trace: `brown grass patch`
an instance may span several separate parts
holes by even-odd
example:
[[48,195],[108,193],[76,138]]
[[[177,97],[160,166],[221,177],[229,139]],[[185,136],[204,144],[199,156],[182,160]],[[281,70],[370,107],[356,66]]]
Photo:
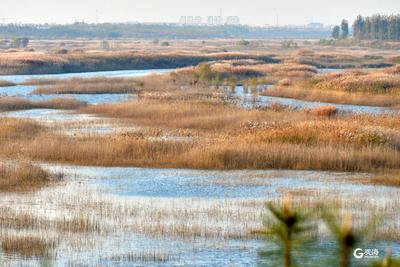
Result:
[[331,117],[332,116],[337,115],[338,111],[338,109],[334,106],[318,106],[320,107],[307,108],[306,111],[308,113],[319,116]]
[[85,214],[75,215],[71,218],[70,216],[66,217],[61,216],[61,217],[55,219],[51,218],[43,218],[31,211],[16,211],[9,207],[3,206],[0,209],[0,227],[5,229],[28,230],[39,230],[42,232],[55,230],[64,233],[77,233],[100,232],[101,228],[97,221]]
[[[199,101],[169,101],[144,99],[137,101],[87,107],[83,111],[118,118],[126,118],[131,122],[156,129],[163,128],[205,137],[188,142],[151,140],[132,134],[101,136],[84,136],[77,138],[57,136],[51,133],[37,136],[33,141],[27,140],[20,144],[24,149],[21,153],[30,159],[86,165],[115,166],[166,167],[218,169],[262,169],[266,168],[311,169],[354,171],[367,171],[377,169],[396,169],[400,167],[399,160],[400,136],[396,129],[400,129],[400,122],[396,116],[365,116],[331,117],[336,111],[329,107],[309,113],[301,111],[275,110],[245,110],[214,101],[209,102]],[[3,152],[12,157],[18,155],[12,148],[5,146]]]
[[10,118],[0,118],[0,145],[4,142],[9,142],[16,141],[22,138],[26,139],[35,137],[39,133],[44,131],[43,127],[37,123],[29,120]]
[[0,191],[5,192],[22,192],[31,191],[39,188],[49,183],[49,182],[61,179],[61,174],[53,175],[39,167],[30,164],[22,163],[18,163],[14,165],[3,165],[5,164],[0,165]]
[[361,146],[330,144],[307,144],[298,137],[288,141],[283,137],[273,142],[248,142],[242,141],[238,138],[234,138],[224,141],[187,143],[183,142],[138,140],[134,138],[115,139],[111,138],[62,138],[53,136],[39,139],[25,145],[24,155],[36,160],[94,166],[123,166],[216,169],[303,169],[349,171],[368,171],[380,169],[400,169],[400,153],[396,150],[383,146]]
[[[317,72],[315,68],[309,65],[295,64],[250,64],[246,65],[238,64],[234,61],[227,61],[225,62],[217,62],[211,64],[211,70],[215,73],[219,74],[223,78],[227,77],[234,76],[238,78],[257,77],[268,76],[266,77],[274,78],[270,81],[276,81],[282,78],[308,78],[314,76]],[[177,75],[187,75],[192,74],[199,70],[200,65],[196,67],[190,67],[176,70]]]
[[140,83],[133,79],[129,78],[112,78],[99,77],[95,78],[76,78],[64,80],[33,80],[27,81],[27,83],[45,85],[34,90],[33,94],[121,94],[138,93],[141,87]]
[[56,228],[60,231],[65,232],[80,233],[91,232],[93,231],[98,232],[100,231],[100,227],[96,222],[92,220],[87,216],[82,215],[82,216],[67,220],[65,218],[63,221],[59,221],[55,222]]
[[288,56],[287,61],[292,62],[314,66],[321,68],[371,68],[384,67],[392,64],[388,58],[380,55],[372,55],[370,50],[359,51],[351,50],[333,51],[332,52],[332,47],[329,47],[327,51],[318,51],[314,46],[314,50],[307,53],[302,53],[292,54]]
[[281,79],[283,80],[279,80],[277,84],[279,86],[290,86],[292,82],[291,81],[290,79]]
[[391,186],[400,187],[400,176],[395,176],[397,177],[378,177],[372,178],[366,183],[368,183],[376,185],[380,185]]
[[391,75],[399,75],[400,73],[400,65],[398,65],[388,68],[385,69],[384,72]]
[[311,112],[282,109],[262,109],[248,110],[231,105],[218,99],[204,100],[191,91],[161,100],[150,98],[114,104],[90,106],[80,110],[87,113],[100,114],[107,117],[119,118],[130,124],[145,126],[148,132],[152,130],[172,132],[179,136],[194,136],[192,140],[160,139],[155,140],[139,134],[81,135],[73,137],[61,136],[43,129],[33,137],[20,138],[14,142],[4,142],[1,154],[12,158],[21,157],[40,161],[59,162],[83,165],[112,166],[163,167],[216,169],[269,169],[273,168],[351,171],[368,171],[380,169],[400,169],[400,121],[396,115],[378,116],[359,115],[333,116],[335,110],[327,107]]
[[400,90],[400,77],[396,75],[390,74],[384,71],[360,72],[362,71],[350,71],[342,73],[335,73],[315,76],[311,81],[314,89],[325,90],[338,91],[342,91],[350,93],[358,92],[374,94],[385,94],[397,92]]
[[400,136],[394,132],[391,126],[361,124],[369,122],[362,119],[358,122],[351,124],[351,119],[357,120],[357,116],[346,119],[342,119],[338,117],[328,118],[317,116],[322,119],[317,119],[305,121],[285,122],[261,123],[248,123],[242,127],[248,130],[241,135],[241,140],[246,140],[250,143],[272,143],[295,144],[309,146],[328,146],[333,145],[358,148],[365,147],[369,148],[374,147],[382,147],[400,149]]
[[49,251],[54,247],[54,244],[49,243],[42,238],[27,236],[13,237],[9,236],[2,240],[1,246],[3,251],[7,254],[18,254],[24,258],[41,257],[48,255]]
[[202,53],[198,51],[184,52],[177,51],[169,52],[157,52],[145,50],[141,52],[131,51],[96,51],[90,52],[72,51],[66,54],[44,53],[34,52],[0,53],[0,74],[43,74],[73,72],[107,71],[118,70],[147,69],[178,68],[215,60],[226,60],[249,59],[261,60],[266,63],[274,63],[279,61],[268,54],[251,54],[234,52],[216,53]]
[[14,111],[18,110],[37,109],[60,109],[71,110],[80,108],[86,106],[87,104],[78,100],[71,98],[56,98],[48,100],[40,101],[32,101],[20,98],[12,97],[0,97],[0,111]]
[[393,95],[371,95],[359,93],[354,93],[350,94],[345,92],[333,91],[329,91],[315,90],[299,87],[287,87],[280,86],[266,89],[261,95],[299,99],[309,101],[313,101],[334,103],[343,104],[364,105],[368,106],[389,107],[396,107],[400,105],[400,97]]
[[221,73],[225,73],[237,75],[242,75],[248,73],[252,73],[260,75],[273,75],[283,77],[301,77],[310,75],[311,76],[316,73],[316,69],[312,66],[299,64],[267,64],[245,65],[236,65],[228,63],[216,63],[212,65],[212,69],[217,72]]
[[204,101],[188,100],[184,101],[176,100],[163,100],[144,99],[137,101],[132,101],[106,105],[100,105],[90,106],[81,110],[82,112],[99,114],[110,117],[121,118],[127,118],[142,125],[149,126],[158,126],[179,129],[191,129],[207,131],[223,131],[236,126],[236,129],[242,123],[250,119],[260,119],[265,113],[255,110],[243,110],[215,101]]
[[15,83],[3,80],[0,80],[0,87],[4,87],[15,86]]
[[[350,171],[368,171],[382,169],[400,169],[400,137],[399,133],[400,121],[394,116],[377,116],[323,117],[301,112],[276,111],[266,110],[250,111],[228,107],[231,117],[219,114],[224,108],[212,106],[199,112],[198,105],[191,104],[193,111],[176,109],[166,112],[162,102],[153,102],[153,106],[140,104],[146,107],[133,120],[141,121],[150,127],[159,127],[161,121],[166,128],[179,130],[186,126],[191,134],[201,133],[202,138],[187,142],[167,140],[152,140],[128,134],[121,135],[70,137],[60,136],[50,133],[39,135],[32,139],[18,141],[18,146],[24,149],[16,150],[15,145],[4,144],[2,154],[11,157],[21,156],[40,161],[58,162],[82,165],[112,166],[160,167],[214,169],[304,169]],[[114,116],[122,115],[118,113],[109,113]]]
[[400,187],[400,176],[397,172],[397,174],[393,173],[388,173],[390,174],[377,174],[374,176],[370,178],[360,179],[358,179],[355,181],[363,184],[380,185],[396,187]]

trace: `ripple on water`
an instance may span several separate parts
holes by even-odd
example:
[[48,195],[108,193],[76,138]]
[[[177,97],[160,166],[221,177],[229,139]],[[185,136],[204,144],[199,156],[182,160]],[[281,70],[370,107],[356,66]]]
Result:
[[[196,266],[254,266],[262,260],[258,256],[259,249],[272,249],[274,245],[249,237],[247,231],[261,227],[265,201],[280,198],[284,188],[293,190],[318,189],[336,198],[347,193],[353,198],[375,204],[374,195],[393,201],[399,190],[394,188],[363,185],[355,185],[345,181],[355,177],[360,178],[366,175],[325,172],[272,170],[268,171],[254,170],[218,171],[176,169],[128,168],[86,167],[43,164],[45,168],[54,171],[63,171],[67,176],[62,184],[47,188],[32,194],[3,196],[0,200],[1,205],[17,212],[27,211],[30,215],[53,220],[60,218],[65,221],[72,217],[89,218],[89,222],[97,222],[98,232],[80,232],[76,233],[54,232],[45,228],[39,231],[17,229],[13,231],[2,229],[2,234],[27,234],[53,236],[59,241],[53,261],[55,266],[65,266],[69,264],[116,266],[169,266],[173,265]],[[311,255],[303,255],[310,260],[334,252],[334,244],[323,240],[322,248],[313,250]],[[394,246],[394,254],[400,251],[392,242],[373,244],[382,250],[388,246]],[[26,265],[27,261],[16,256],[6,260],[17,265],[22,263]],[[273,265],[268,257],[266,266]]]

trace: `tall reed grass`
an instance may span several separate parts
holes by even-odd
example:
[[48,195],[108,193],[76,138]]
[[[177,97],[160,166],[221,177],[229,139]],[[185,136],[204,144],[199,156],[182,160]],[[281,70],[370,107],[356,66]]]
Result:
[[13,237],[10,236],[2,240],[1,245],[2,249],[6,254],[10,255],[17,254],[26,259],[32,258],[34,257],[39,258],[44,257],[50,255],[51,251],[55,246],[55,244],[47,243],[44,239],[36,237],[27,236]]
[[[39,133],[33,138],[29,136],[14,140],[24,149],[16,150],[14,142],[4,142],[2,154],[11,157],[22,156],[36,160],[71,163],[83,165],[161,167],[173,167],[211,169],[269,169],[276,168],[357,171],[368,171],[380,169],[399,169],[400,145],[400,122],[396,115],[374,116],[361,115],[333,116],[334,112],[330,109],[312,112],[306,111],[270,110],[246,110],[216,101],[207,101],[181,100],[169,101],[149,99],[88,107],[81,111],[127,120],[128,125],[132,123],[152,129],[162,129],[201,138],[195,138],[189,141],[153,139],[144,138],[139,134],[120,134],[98,135],[60,136],[47,130],[38,128]],[[12,131],[28,126],[20,126],[21,122],[6,120],[9,126],[0,129],[0,135],[9,136],[18,135]]]
[[400,106],[400,96],[397,94],[400,89],[400,78],[389,70],[390,69],[367,72],[357,71],[349,71],[342,73],[336,73],[317,75],[307,80],[278,83],[278,86],[266,90],[263,95],[292,98],[313,101],[321,101],[335,103],[392,107],[396,107]]
[[71,110],[81,108],[87,105],[86,103],[72,98],[54,98],[49,100],[37,101],[33,101],[21,98],[13,97],[0,97],[0,111],[14,111],[18,110],[39,109],[58,109]]
[[0,81],[0,87],[4,87],[15,86],[15,83],[9,81],[1,80]]
[[54,175],[46,171],[39,167],[26,163],[18,163],[9,165],[1,164],[0,167],[0,191],[5,192],[18,192],[31,191],[41,187],[53,181],[60,180],[63,176],[60,174]]
[[127,78],[111,78],[100,77],[96,78],[76,78],[64,80],[35,80],[27,81],[27,83],[36,84],[40,84],[41,86],[34,90],[32,94],[121,94],[138,93],[140,89],[140,84],[136,80]]
[[187,52],[175,51],[167,52],[141,51],[128,51],[95,51],[82,53],[81,51],[72,52],[63,54],[46,52],[42,53],[37,52],[33,53],[29,52],[3,53],[0,54],[0,74],[50,74],[55,73],[78,72],[108,71],[117,70],[148,69],[176,68],[188,66],[215,60],[254,59],[263,61],[265,63],[276,63],[280,61],[269,54],[249,54],[237,52],[207,53],[196,51]]

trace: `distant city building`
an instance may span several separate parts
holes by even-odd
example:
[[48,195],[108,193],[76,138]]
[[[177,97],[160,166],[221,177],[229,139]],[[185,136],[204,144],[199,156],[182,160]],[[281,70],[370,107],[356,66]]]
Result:
[[194,22],[194,17],[192,16],[187,16],[186,19],[186,24],[192,25]]
[[197,24],[202,24],[203,22],[202,21],[202,17],[200,16],[195,16],[194,19],[194,23]]
[[179,23],[182,24],[186,24],[186,16],[181,16],[179,20]]
[[228,16],[224,21],[224,19],[221,15],[219,16],[207,16],[205,21],[203,23],[203,18],[200,16],[181,16],[179,20],[179,24],[184,25],[201,25],[216,26],[225,25],[223,24],[230,25],[240,25],[240,18],[237,16]]
[[223,20],[222,16],[208,16],[207,19],[207,24],[211,26],[216,26],[221,25],[223,24]]
[[179,23],[185,25],[199,25],[203,24],[201,16],[181,16],[179,20]]
[[240,25],[240,18],[237,16],[228,16],[226,19],[225,24],[230,25]]
[[324,24],[317,22],[312,22],[313,23],[309,23],[307,26],[307,27],[312,28],[323,28],[324,26]]

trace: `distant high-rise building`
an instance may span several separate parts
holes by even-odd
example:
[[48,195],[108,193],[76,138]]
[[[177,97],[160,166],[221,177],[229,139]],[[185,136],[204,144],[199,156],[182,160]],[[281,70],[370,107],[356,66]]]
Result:
[[207,19],[207,24],[211,26],[213,26],[222,25],[223,23],[223,18],[220,16],[208,16]]
[[317,22],[312,22],[313,23],[309,23],[307,26],[307,27],[312,28],[323,28],[324,26],[324,24]]
[[198,25],[202,24],[202,17],[200,16],[195,16],[194,19],[194,24]]
[[182,24],[186,24],[186,16],[181,16],[179,20],[179,23]]
[[214,25],[214,17],[212,16],[208,16],[207,19],[207,24],[210,25]]
[[223,23],[223,17],[221,16],[216,16],[214,17],[215,23],[215,25],[222,25]]
[[230,25],[240,25],[240,18],[237,16],[228,16],[226,19],[225,24]]
[[202,20],[201,16],[181,16],[179,20],[179,23],[185,25],[200,25],[202,24]]
[[240,25],[240,18],[237,16],[230,16],[226,18],[226,21],[221,15],[219,16],[207,16],[205,22],[203,22],[203,18],[200,16],[181,16],[179,20],[179,24],[186,25],[200,25],[219,26],[224,24],[229,25]]
[[190,25],[193,24],[194,18],[193,16],[187,16],[186,19],[186,24]]

